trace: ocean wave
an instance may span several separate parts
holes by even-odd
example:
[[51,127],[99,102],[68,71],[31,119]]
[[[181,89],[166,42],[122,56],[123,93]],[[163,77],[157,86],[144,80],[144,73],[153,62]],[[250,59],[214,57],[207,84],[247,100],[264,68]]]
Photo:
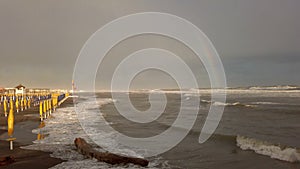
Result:
[[214,102],[213,105],[220,106],[235,106],[250,107],[257,107],[254,105],[245,104],[238,102],[230,103],[218,102]]
[[[108,98],[103,98],[94,100],[94,98],[90,98],[84,102],[78,103],[78,108],[82,114],[82,116],[78,116],[76,112],[74,107],[58,108],[56,112],[51,115],[55,118],[46,119],[44,128],[34,129],[32,132],[39,135],[47,135],[46,137],[40,140],[36,140],[33,142],[34,144],[22,147],[20,147],[24,149],[37,150],[51,153],[51,157],[59,158],[66,161],[56,166],[52,167],[53,169],[60,168],[77,168],[81,169],[98,168],[145,168],[131,164],[125,165],[112,165],[105,163],[98,162],[93,159],[87,159],[85,158],[75,150],[74,139],[78,137],[84,138],[87,142],[96,146],[94,147],[98,150],[96,145],[82,129],[82,127],[78,121],[78,118],[87,118],[91,119],[91,125],[97,125],[100,130],[94,129],[97,130],[97,135],[104,145],[104,147],[110,147],[113,149],[113,153],[121,154],[131,156],[142,157],[142,155],[137,151],[126,148],[119,145],[115,139],[114,133],[109,132],[102,130],[101,125],[106,125],[104,124],[97,123],[90,114],[88,110],[114,102],[115,100]],[[174,168],[170,165],[163,165],[168,161],[163,159],[158,159],[159,157],[151,160],[149,166],[146,168],[166,168],[164,169]]]
[[276,159],[289,162],[299,162],[300,160],[300,150],[296,148],[289,147],[283,146],[278,145],[252,138],[250,138],[243,136],[237,136],[236,138],[237,146],[241,148],[243,150],[252,150],[258,154],[265,155],[270,157]]
[[292,86],[288,85],[282,86],[278,85],[280,86],[257,86],[249,87],[250,90],[300,90],[300,87],[298,86]]
[[261,105],[277,105],[281,103],[269,102],[253,102],[250,104]]
[[199,102],[209,104],[213,101],[210,100],[207,100],[201,99],[201,101]]
[[227,102],[215,102],[217,101],[213,102],[215,101],[201,99],[201,101],[199,102],[206,104],[211,104],[211,103],[215,106],[234,106],[249,107],[256,107],[256,105],[248,104],[246,104],[238,102],[229,103]]

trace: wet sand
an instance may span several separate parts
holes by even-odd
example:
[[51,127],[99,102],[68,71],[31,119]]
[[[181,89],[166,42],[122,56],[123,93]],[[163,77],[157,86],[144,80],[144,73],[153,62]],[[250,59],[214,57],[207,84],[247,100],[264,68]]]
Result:
[[[4,169],[8,169],[13,168],[13,169],[36,168],[42,169],[49,168],[63,162],[63,160],[55,158],[50,157],[50,153],[39,151],[21,149],[20,146],[24,146],[32,144],[32,140],[33,141],[37,139],[37,135],[30,132],[34,129],[39,127],[40,123],[38,107],[34,107],[22,112],[15,113],[15,124],[14,137],[17,138],[14,144],[14,150],[9,150],[9,143],[5,140],[8,138],[6,128],[7,130],[7,122],[2,109],[3,106],[1,106],[0,113],[0,157],[8,156],[12,156],[15,158],[15,162],[11,164],[4,166],[0,166],[0,167]],[[60,107],[64,107],[72,103],[72,98],[68,98]]]

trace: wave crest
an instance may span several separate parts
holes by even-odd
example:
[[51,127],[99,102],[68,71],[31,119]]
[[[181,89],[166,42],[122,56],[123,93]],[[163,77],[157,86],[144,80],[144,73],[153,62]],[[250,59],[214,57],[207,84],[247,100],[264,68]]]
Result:
[[299,149],[295,148],[288,147],[272,144],[268,142],[242,136],[237,136],[236,140],[237,144],[237,146],[241,148],[243,150],[252,150],[258,154],[269,156],[272,158],[284,161],[291,162],[299,162],[300,160],[300,153]]
[[250,107],[257,107],[253,105],[244,104],[239,102],[229,103],[218,102],[214,102],[213,105],[220,106],[235,106]]
[[294,86],[288,85],[282,86],[284,85],[280,85],[278,86],[257,86],[249,87],[250,90],[299,90],[300,88],[299,86]]

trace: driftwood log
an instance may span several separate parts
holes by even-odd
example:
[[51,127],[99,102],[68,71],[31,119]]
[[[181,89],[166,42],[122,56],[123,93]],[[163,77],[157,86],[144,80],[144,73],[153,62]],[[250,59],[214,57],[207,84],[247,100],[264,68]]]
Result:
[[4,166],[12,163],[16,161],[15,160],[14,157],[10,156],[5,156],[7,157],[0,157],[0,166]]
[[149,163],[150,162],[146,160],[141,158],[132,157],[128,157],[111,153],[109,152],[100,152],[93,149],[91,145],[90,145],[82,138],[76,138],[74,142],[77,149],[81,154],[90,158],[95,158],[99,161],[104,162],[111,164],[126,164],[131,163],[137,165],[143,166],[144,167],[148,165]]

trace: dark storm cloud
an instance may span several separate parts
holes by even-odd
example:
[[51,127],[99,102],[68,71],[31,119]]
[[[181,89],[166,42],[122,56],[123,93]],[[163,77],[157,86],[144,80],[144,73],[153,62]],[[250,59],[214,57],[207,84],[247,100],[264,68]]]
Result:
[[193,0],[186,1],[176,0],[131,0],[113,1],[109,0],[101,1],[76,1],[72,0],[56,1],[48,0],[44,1],[26,0],[22,1],[10,0],[1,0],[0,5],[0,59],[0,86],[13,86],[19,83],[23,83],[28,86],[37,86],[57,88],[69,88],[72,79],[73,67],[79,52],[85,42],[95,31],[108,22],[121,16],[138,12],[152,11],[169,13],[177,15],[190,21],[201,29],[211,40],[219,53],[224,64],[229,86],[253,85],[300,84],[300,79],[297,74],[300,70],[299,60],[300,56],[300,27],[299,14],[300,1],[294,0],[257,0],[249,1],[243,0],[239,1],[233,0],[207,0],[203,1]]

